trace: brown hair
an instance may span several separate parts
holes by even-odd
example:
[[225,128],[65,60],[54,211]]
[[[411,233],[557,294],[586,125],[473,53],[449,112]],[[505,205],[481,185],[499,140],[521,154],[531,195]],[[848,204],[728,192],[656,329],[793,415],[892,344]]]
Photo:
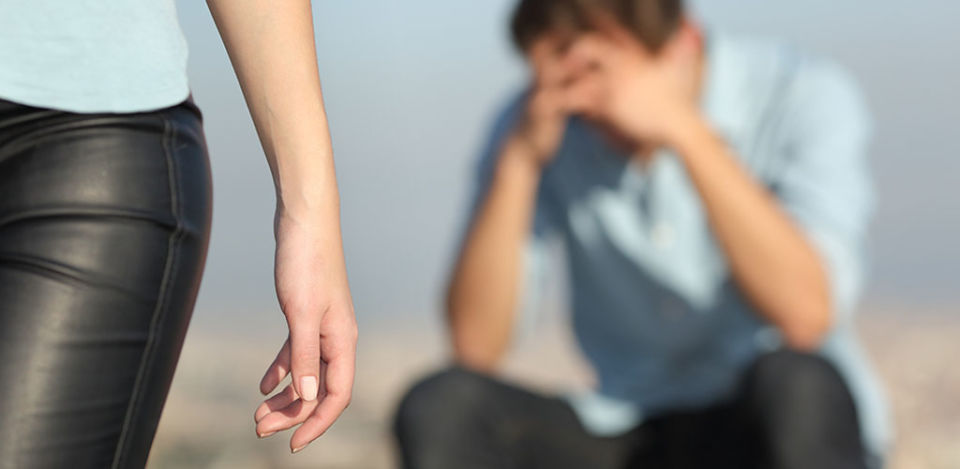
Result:
[[650,50],[657,53],[681,24],[684,10],[683,0],[520,0],[515,10],[511,23],[511,33],[514,44],[520,51],[525,52],[537,38],[548,31],[555,30],[565,33],[576,33],[593,29],[589,16],[591,10],[604,12],[615,18]]

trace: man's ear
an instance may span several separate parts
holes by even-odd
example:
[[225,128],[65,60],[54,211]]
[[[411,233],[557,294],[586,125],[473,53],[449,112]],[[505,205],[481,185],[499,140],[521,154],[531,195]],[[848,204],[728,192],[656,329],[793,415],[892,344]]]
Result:
[[700,24],[689,18],[684,18],[678,28],[664,46],[661,54],[671,56],[683,56],[698,55],[704,47],[704,35],[703,30]]

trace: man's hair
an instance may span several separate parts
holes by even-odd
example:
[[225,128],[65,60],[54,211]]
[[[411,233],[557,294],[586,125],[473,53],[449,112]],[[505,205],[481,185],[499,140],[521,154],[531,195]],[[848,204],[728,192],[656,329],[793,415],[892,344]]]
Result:
[[649,49],[654,52],[658,52],[680,26],[684,12],[683,0],[520,0],[515,10],[511,23],[511,29],[513,44],[522,52],[526,52],[539,37],[549,31],[558,31],[571,34],[594,29],[590,16],[593,12],[604,13],[617,20]]

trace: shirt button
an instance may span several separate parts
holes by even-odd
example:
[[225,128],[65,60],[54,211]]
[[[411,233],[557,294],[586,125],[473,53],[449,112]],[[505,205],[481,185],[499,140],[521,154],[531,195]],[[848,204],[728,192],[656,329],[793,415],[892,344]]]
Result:
[[658,222],[651,231],[651,239],[655,247],[662,250],[670,249],[676,243],[676,233],[674,227],[670,224],[666,222]]

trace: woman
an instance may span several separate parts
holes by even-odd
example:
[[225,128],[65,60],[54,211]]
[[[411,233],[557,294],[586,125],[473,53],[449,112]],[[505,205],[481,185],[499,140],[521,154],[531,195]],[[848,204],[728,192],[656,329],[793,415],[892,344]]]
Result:
[[[185,47],[172,0],[105,2],[101,0],[14,0],[0,3],[0,467],[142,467],[146,461],[192,311],[203,268],[209,236],[211,199],[210,176],[199,111],[187,94]],[[289,373],[293,383],[257,410],[258,433],[262,436],[300,424],[289,443],[295,453],[325,431],[346,407],[351,393],[357,332],[342,254],[337,188],[317,68],[310,0],[278,2],[263,0],[208,0],[209,5],[233,63],[276,183],[276,288],[291,333],[259,386],[267,394]]]

